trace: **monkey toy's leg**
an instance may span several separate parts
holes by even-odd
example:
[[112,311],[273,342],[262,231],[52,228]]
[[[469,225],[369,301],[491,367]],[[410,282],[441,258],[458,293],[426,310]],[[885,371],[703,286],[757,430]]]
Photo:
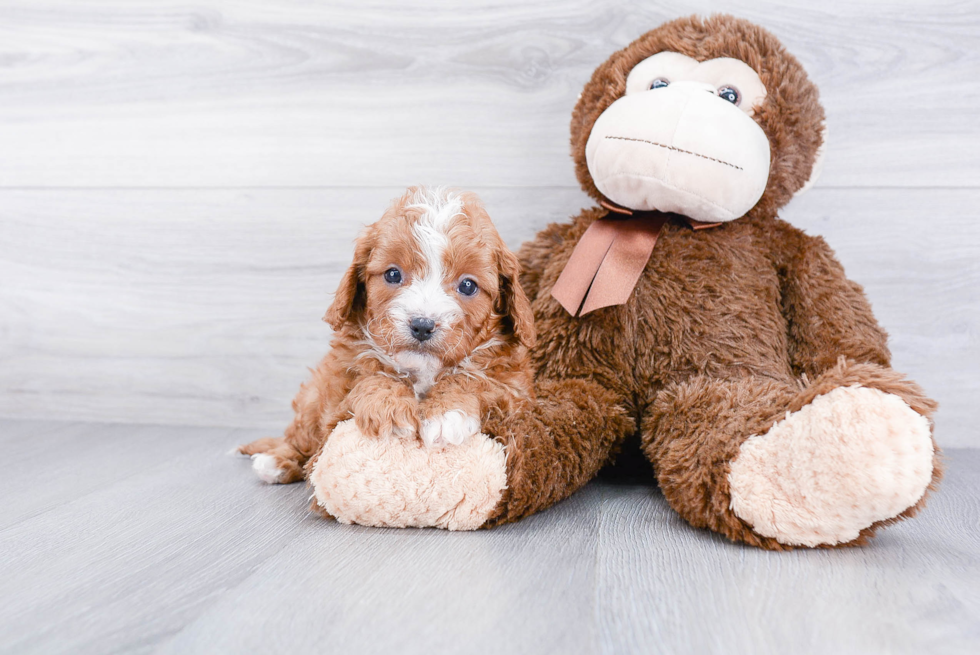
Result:
[[484,422],[483,434],[471,436],[461,444],[428,449],[418,437],[366,438],[352,420],[340,423],[307,467],[314,494],[314,510],[343,522],[386,527],[440,527],[452,530],[468,530],[510,522],[546,508],[572,494],[592,479],[623,439],[636,430],[635,420],[627,415],[615,395],[594,382],[576,379],[557,381],[537,380],[537,401],[517,411],[492,413]]
[[625,438],[636,431],[635,422],[617,402],[615,395],[593,382],[575,379],[556,381],[538,379],[536,383],[537,402],[525,412],[508,416],[494,415],[485,424],[484,431],[504,443],[507,459],[507,487],[501,500],[484,527],[510,522],[544,509],[569,496],[595,477],[600,468],[608,462]]
[[939,451],[932,438],[931,414],[936,407],[915,384],[880,365],[842,360],[808,384],[757,377],[719,380],[698,375],[660,390],[642,422],[643,449],[655,467],[658,482],[668,503],[693,526],[709,528],[735,541],[776,550],[800,546],[814,547],[864,543],[879,526],[910,516],[924,504],[925,494],[940,478]]

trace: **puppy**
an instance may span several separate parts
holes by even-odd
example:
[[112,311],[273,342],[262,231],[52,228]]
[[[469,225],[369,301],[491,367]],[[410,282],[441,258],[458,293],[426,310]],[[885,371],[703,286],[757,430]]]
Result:
[[323,319],[334,329],[331,349],[293,400],[295,417],[282,438],[264,438],[238,448],[240,453],[252,456],[255,473],[267,483],[289,483],[303,479],[305,464],[315,456],[338,422],[351,418],[366,437],[420,438],[428,448],[459,444],[478,432],[491,408],[513,413],[532,400],[532,379],[528,351],[535,341],[532,308],[518,283],[519,264],[515,255],[507,249],[477,197],[473,194],[413,187],[393,203],[379,221],[367,227],[357,240],[353,263],[344,275],[333,302]]

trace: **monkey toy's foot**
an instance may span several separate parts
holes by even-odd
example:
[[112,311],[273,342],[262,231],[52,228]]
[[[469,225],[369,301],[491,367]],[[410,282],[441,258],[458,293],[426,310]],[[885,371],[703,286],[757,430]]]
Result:
[[841,544],[857,540],[866,529],[898,516],[921,501],[932,479],[934,450],[929,420],[915,411],[898,396],[876,389],[849,385],[831,390],[776,423],[764,434],[750,437],[742,445],[729,470],[731,510],[759,534],[787,545],[817,546]]
[[586,484],[609,459],[612,448],[636,428],[632,419],[615,402],[615,396],[593,382],[582,380],[537,380],[534,405],[515,412],[492,411],[477,435],[467,432],[459,445],[451,443],[435,448],[427,447],[422,438],[395,434],[366,438],[351,419],[338,425],[326,441],[318,457],[305,468],[315,496],[314,510],[343,522],[382,527],[438,527],[453,530],[470,530],[511,522],[555,504]]
[[379,527],[439,527],[451,530],[472,530],[482,526],[498,506],[507,483],[506,459],[503,444],[482,434],[473,435],[460,444],[441,448],[429,448],[413,434],[410,439],[396,435],[365,437],[351,419],[339,424],[331,434],[309,472],[309,479],[314,491],[316,508],[342,522]]

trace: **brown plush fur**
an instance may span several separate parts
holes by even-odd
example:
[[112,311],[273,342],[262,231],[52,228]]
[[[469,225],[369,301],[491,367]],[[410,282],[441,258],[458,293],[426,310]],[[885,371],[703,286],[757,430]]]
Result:
[[483,428],[505,444],[507,456],[508,486],[501,501],[486,527],[515,520],[550,506],[589,481],[598,469],[609,462],[622,436],[632,431],[634,426],[624,409],[616,404],[615,396],[594,383],[583,380],[570,379],[559,381],[538,380],[536,386],[539,400],[525,412],[510,415],[501,411],[493,412]]
[[[731,539],[774,550],[789,547],[756,533],[730,510],[728,466],[747,437],[764,433],[779,418],[838,386],[863,385],[898,395],[918,413],[931,417],[936,404],[891,369],[886,334],[878,325],[860,286],[848,280],[827,244],[777,219],[776,213],[809,178],[822,137],[823,113],[816,90],[799,64],[770,33],[746,21],[720,15],[709,19],[685,18],[662,25],[615,54],[595,71],[575,108],[571,126],[572,153],[582,188],[596,199],[602,198],[589,176],[583,152],[592,126],[603,110],[624,93],[627,72],[641,60],[667,49],[701,60],[736,56],[757,71],[769,94],[753,116],[771,140],[772,164],[765,195],[745,217],[713,229],[695,231],[679,220],[666,225],[630,302],[573,318],[549,294],[585,228],[608,212],[589,208],[565,224],[551,224],[520,250],[523,286],[531,301],[539,340],[532,354],[538,377],[539,406],[535,414],[493,419],[488,427],[508,444],[509,491],[490,524],[516,519],[569,495],[592,477],[631,432],[639,430],[666,500],[692,525],[713,529]],[[937,449],[932,483],[941,476]],[[856,542],[863,542],[879,526],[871,526]],[[913,515],[924,500],[901,516]]]
[[452,220],[447,231],[448,246],[443,264],[448,284],[466,274],[479,284],[479,292],[459,301],[464,313],[459,321],[443,329],[450,333],[426,343],[425,351],[441,360],[442,369],[436,374],[434,384],[420,398],[411,378],[396,371],[392,358],[399,350],[419,348],[412,340],[399,336],[406,331],[389,309],[400,289],[384,282],[383,272],[396,263],[407,278],[426,266],[412,232],[421,211],[411,205],[417,189],[411,188],[358,238],[353,263],[343,277],[334,301],[324,318],[335,330],[329,351],[293,400],[294,418],[283,437],[261,439],[238,448],[243,455],[269,454],[282,472],[277,482],[288,483],[304,479],[304,465],[312,465],[326,439],[340,421],[353,417],[364,436],[374,436],[405,430],[417,433],[422,421],[457,409],[484,420],[492,411],[518,415],[533,399],[528,349],[534,342],[534,326],[530,306],[517,280],[519,273],[518,259],[504,244],[478,199],[473,194],[462,194],[462,214]]

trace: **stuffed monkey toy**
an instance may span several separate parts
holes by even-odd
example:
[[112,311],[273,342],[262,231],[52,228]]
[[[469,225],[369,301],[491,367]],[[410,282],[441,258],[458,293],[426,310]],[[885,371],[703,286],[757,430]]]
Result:
[[[388,448],[345,468],[337,464],[359,444],[351,424],[338,427],[343,439],[329,439],[310,476],[319,508],[344,521],[383,525],[436,525],[453,528],[486,527],[520,518],[565,498],[593,478],[630,435],[638,434],[666,501],[691,525],[716,531],[729,539],[769,549],[863,544],[881,526],[914,515],[940,477],[939,451],[933,440],[931,416],[936,406],[916,385],[891,369],[885,333],[877,323],[860,286],[848,280],[827,243],[780,220],[777,213],[817,172],[824,139],[824,111],[800,63],[767,30],[731,16],[677,19],[648,32],[601,64],[585,87],[572,114],[570,145],[581,188],[600,204],[561,224],[551,224],[520,249],[521,281],[534,313],[538,343],[532,351],[538,405],[524,413],[484,416],[484,433],[469,448],[491,458],[472,466],[462,450],[432,452],[420,464],[418,443],[395,455]],[[446,458],[459,458],[448,467],[486,477],[476,505],[456,493],[381,483],[412,456],[412,466],[443,470]],[[350,477],[372,478],[379,487],[371,500],[345,498],[343,488]],[[403,521],[405,505],[426,505],[428,520]],[[384,513],[364,508],[389,503]]]

